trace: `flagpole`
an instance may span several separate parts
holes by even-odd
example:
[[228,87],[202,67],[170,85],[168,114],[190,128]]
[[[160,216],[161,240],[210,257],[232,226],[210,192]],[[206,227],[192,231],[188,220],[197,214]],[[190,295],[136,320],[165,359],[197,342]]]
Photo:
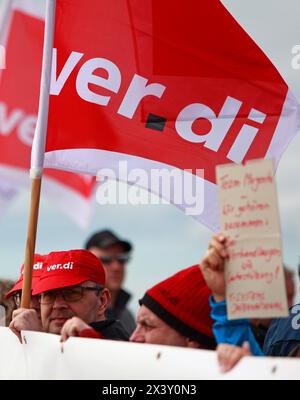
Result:
[[42,181],[46,136],[48,116],[51,77],[52,55],[55,21],[55,14],[56,0],[47,0],[46,7],[44,42],[42,70],[40,92],[38,118],[32,147],[30,177],[31,179],[31,194],[30,209],[26,243],[22,292],[21,307],[26,308],[30,307],[32,273],[35,248],[40,198],[41,185]]

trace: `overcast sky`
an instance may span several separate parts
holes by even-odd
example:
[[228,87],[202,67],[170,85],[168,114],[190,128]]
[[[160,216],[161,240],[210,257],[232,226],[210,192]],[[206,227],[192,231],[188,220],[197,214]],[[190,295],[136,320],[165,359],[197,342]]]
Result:
[[[41,203],[37,247],[37,251],[43,253],[50,251],[81,247],[89,234],[103,228],[111,228],[123,237],[132,241],[135,247],[132,260],[128,267],[126,286],[134,295],[131,308],[137,309],[137,299],[142,295],[146,288],[182,268],[198,262],[205,250],[211,233],[204,227],[171,205],[151,206],[97,206],[90,227],[86,230],[81,230],[43,197]],[[266,53],[278,69],[300,101],[300,71],[291,68],[292,54],[292,47],[300,43],[300,0],[295,0],[222,0],[225,5],[245,29]],[[278,193],[282,230],[284,258],[287,264],[296,269],[300,253],[299,241],[300,237],[300,186],[299,182],[300,170],[300,137],[298,134],[284,154],[277,170]],[[25,192],[0,219],[1,262],[0,275],[4,277],[16,278],[24,255],[25,242],[29,204],[29,194]]]

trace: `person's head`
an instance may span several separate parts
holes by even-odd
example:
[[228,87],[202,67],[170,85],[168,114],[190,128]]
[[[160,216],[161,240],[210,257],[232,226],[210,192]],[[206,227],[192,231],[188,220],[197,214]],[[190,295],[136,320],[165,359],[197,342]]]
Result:
[[45,332],[59,334],[66,320],[75,316],[78,317],[88,324],[105,319],[105,312],[110,300],[110,294],[108,289],[104,288],[105,282],[105,272],[101,263],[98,258],[88,251],[84,250],[72,250],[68,251],[53,252],[48,255],[43,272],[33,294],[40,295],[41,315],[43,328]]
[[[21,304],[21,300],[23,280],[24,268],[24,263],[21,267],[19,279],[17,281],[10,291],[6,294],[6,298],[12,298],[15,304],[16,308],[19,308]],[[33,292],[38,281],[42,273],[44,262],[47,256],[45,255],[35,254],[33,262],[34,262],[32,272],[32,282],[31,287]],[[39,296],[33,296],[32,294],[30,302],[30,308],[35,309],[40,317],[40,311]]]
[[[284,267],[285,285],[287,298],[288,308],[292,307],[294,304],[294,298],[296,289],[295,284],[294,276],[294,272],[292,271],[284,264],[283,267]],[[263,318],[258,319],[251,319],[251,323],[254,325],[259,325],[263,326],[267,328],[271,325],[272,319],[270,318]],[[265,334],[266,336],[267,332],[266,330]]]
[[140,301],[140,308],[137,317],[137,326],[130,338],[130,341],[135,342],[153,344],[159,344],[199,348],[213,349],[216,345],[212,330],[213,321],[210,317],[210,312],[209,297],[211,292],[206,284],[198,265],[184,269],[179,272],[149,289]]
[[0,309],[2,308],[2,312],[0,311],[0,326],[8,326],[11,321],[13,312],[16,307],[12,298],[6,296],[7,291],[11,289],[14,285],[14,282],[10,280],[4,279],[0,279]]
[[126,264],[129,260],[130,254],[132,247],[131,243],[120,239],[112,232],[108,230],[103,230],[92,235],[88,240],[85,246],[85,248],[94,254],[102,263],[106,272],[106,286],[112,293],[117,292],[121,289],[125,276],[125,268]]

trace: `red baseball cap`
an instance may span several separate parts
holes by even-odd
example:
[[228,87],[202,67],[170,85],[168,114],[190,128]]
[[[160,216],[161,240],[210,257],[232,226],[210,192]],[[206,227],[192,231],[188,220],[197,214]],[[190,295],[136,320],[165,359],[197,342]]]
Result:
[[37,284],[34,289],[33,294],[34,295],[40,294],[47,291],[80,284],[85,281],[91,281],[103,286],[105,285],[105,272],[102,264],[98,258],[89,251],[80,249],[74,250],[56,252],[52,252],[48,255],[44,265],[43,271]]
[[[35,286],[39,280],[40,276],[41,276],[44,264],[45,261],[47,256],[45,255],[35,254],[34,257],[34,263],[32,273],[32,291],[34,290]],[[10,298],[15,292],[22,290],[23,280],[24,268],[24,264],[22,264],[20,272],[20,276],[19,278],[13,287],[6,295],[6,299]]]

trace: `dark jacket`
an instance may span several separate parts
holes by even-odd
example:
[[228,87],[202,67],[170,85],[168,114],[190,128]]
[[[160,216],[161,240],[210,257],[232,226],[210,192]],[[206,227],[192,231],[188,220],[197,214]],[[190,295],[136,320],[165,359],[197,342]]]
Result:
[[121,321],[113,320],[106,320],[102,321],[94,322],[90,324],[89,324],[98,334],[97,336],[89,335],[83,335],[81,336],[87,337],[91,337],[107,339],[113,340],[128,341],[130,336],[126,329],[124,327],[120,322]]
[[258,343],[261,349],[263,349],[264,343],[269,327],[262,325],[261,324],[255,325],[251,323],[251,328],[256,340]]
[[135,328],[136,327],[135,320],[132,314],[126,306],[128,303],[131,297],[131,295],[127,292],[125,290],[121,289],[118,294],[116,301],[113,308],[111,308],[107,309],[106,314],[106,318],[111,319],[116,319],[120,321],[124,327],[128,332],[131,335]]
[[289,313],[289,317],[283,318],[274,319],[271,324],[266,337],[263,350],[265,355],[272,356],[287,356],[294,348],[300,344],[300,303],[290,308]]

